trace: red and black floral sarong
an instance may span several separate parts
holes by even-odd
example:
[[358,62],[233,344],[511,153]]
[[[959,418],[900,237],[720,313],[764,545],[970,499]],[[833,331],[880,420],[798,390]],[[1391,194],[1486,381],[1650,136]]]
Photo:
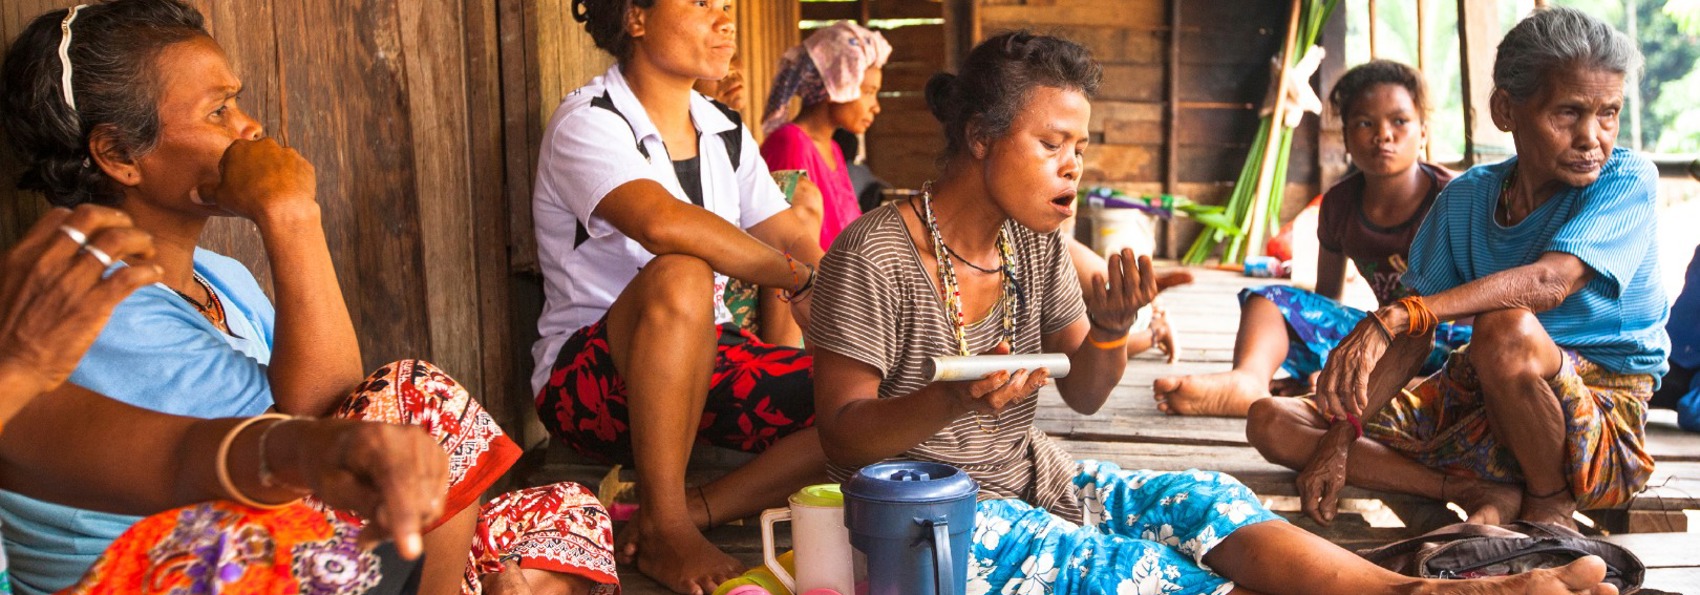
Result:
[[[717,326],[717,350],[707,398],[697,434],[698,442],[749,452],[762,452],[780,438],[812,425],[814,415],[812,357],[799,349],[768,344],[732,325]],[[616,369],[608,347],[605,318],[572,334],[562,347],[547,382],[535,398],[540,419],[552,435],[584,455],[609,463],[632,464],[626,384]]]

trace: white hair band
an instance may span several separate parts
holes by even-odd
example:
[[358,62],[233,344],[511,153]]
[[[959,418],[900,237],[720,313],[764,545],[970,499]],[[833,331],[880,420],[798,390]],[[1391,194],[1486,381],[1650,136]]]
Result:
[[62,90],[65,103],[76,113],[77,108],[72,87],[72,65],[69,53],[70,45],[72,41],[72,31],[71,27],[80,10],[88,5],[77,5],[69,10],[61,25],[62,36],[58,50],[58,53],[62,67]]

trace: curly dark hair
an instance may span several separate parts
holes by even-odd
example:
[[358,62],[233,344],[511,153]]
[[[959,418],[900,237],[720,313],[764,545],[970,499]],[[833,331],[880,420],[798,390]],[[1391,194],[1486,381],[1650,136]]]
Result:
[[574,19],[583,24],[597,47],[612,55],[619,63],[624,63],[631,57],[633,38],[626,29],[626,16],[632,8],[652,8],[656,0],[573,0],[571,5]]
[[[1102,69],[1085,47],[1066,39],[1016,30],[988,38],[970,51],[958,74],[938,73],[926,84],[925,95],[930,110],[943,125],[947,143],[942,159],[946,161],[958,155],[975,141],[986,141],[1004,137],[1034,88],[1041,86],[1080,91],[1089,99],[1095,96],[1102,79]],[[969,138],[971,122],[975,138]]]
[[1402,86],[1407,90],[1421,120],[1427,120],[1430,108],[1428,102],[1426,81],[1418,70],[1403,63],[1382,59],[1368,62],[1350,69],[1336,82],[1329,95],[1329,100],[1335,114],[1344,122],[1357,102],[1367,92],[1380,85],[1391,84]]
[[207,35],[201,13],[178,0],[111,0],[83,7],[73,22],[69,52],[76,110],[66,103],[61,81],[63,70],[58,52],[67,10],[50,11],[35,18],[10,46],[0,70],[0,126],[27,166],[17,184],[20,189],[41,191],[54,206],[73,206],[84,203],[116,205],[122,194],[90,157],[89,139],[98,132],[115,140],[117,148],[129,157],[144,155],[156,145],[161,127],[157,107],[160,84],[155,67],[156,58],[167,46]]

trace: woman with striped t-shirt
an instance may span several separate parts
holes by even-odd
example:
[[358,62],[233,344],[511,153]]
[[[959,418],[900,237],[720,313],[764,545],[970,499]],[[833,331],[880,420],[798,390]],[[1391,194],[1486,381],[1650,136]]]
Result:
[[1475,593],[1602,593],[1603,562],[1592,558],[1563,568],[1485,582],[1426,583],[1394,574],[1275,517],[1243,485],[1227,475],[1195,470],[1177,473],[1123,470],[1108,462],[1074,461],[1033,424],[1038,388],[1050,382],[1044,369],[997,373],[977,381],[928,383],[920,371],[926,357],[1007,351],[1067,353],[1073,370],[1057,387],[1071,409],[1090,414],[1102,406],[1125,370],[1128,327],[1157,291],[1148,260],[1125,251],[1109,259],[1108,278],[1096,277],[1083,296],[1058,228],[1071,213],[1090,122],[1090,100],[1102,73],[1083,47],[1059,38],[1009,32],[985,41],[966,57],[960,76],[938,74],[928,85],[927,100],[948,133],[944,172],[923,196],[871,211],[845,230],[822,261],[807,339],[815,350],[817,425],[835,477],[842,480],[858,467],[888,459],[935,460],[965,469],[981,486],[970,566],[969,592],[1121,593],[1228,593],[1238,584],[1261,593],[1385,593],[1466,588]]

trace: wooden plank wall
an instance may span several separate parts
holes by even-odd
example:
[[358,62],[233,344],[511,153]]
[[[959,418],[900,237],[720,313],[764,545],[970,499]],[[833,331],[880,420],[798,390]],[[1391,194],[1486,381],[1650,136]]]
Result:
[[[1225,202],[1243,165],[1259,123],[1258,108],[1270,83],[1269,60],[1280,51],[1286,21],[1286,3],[1225,0],[979,0],[976,13],[984,36],[1019,27],[1064,36],[1087,45],[1104,66],[1105,80],[1094,106],[1091,130],[1097,143],[1088,151],[1086,183],[1109,185],[1140,194],[1164,192],[1168,163],[1175,164],[1173,192],[1209,205]],[[1289,168],[1284,213],[1287,218],[1318,192],[1317,118],[1312,115],[1298,131]],[[1170,7],[1180,10],[1178,72],[1171,72],[1167,55],[1172,33]],[[1184,249],[1197,233],[1197,225],[1181,218],[1173,248]],[[1165,91],[1172,78],[1179,87],[1174,123],[1166,122],[1170,99]],[[1168,125],[1177,126],[1176,147],[1167,144]],[[1170,150],[1179,153],[1169,161]]]
[[[506,296],[487,294],[480,275],[493,261],[478,257],[479,248],[506,240],[491,234],[490,222],[501,219],[499,164],[486,157],[501,140],[491,134],[496,90],[494,4],[479,0],[193,0],[246,84],[244,107],[315,165],[329,242],[368,366],[408,356],[433,359],[480,394],[486,391],[484,320]],[[202,245],[242,260],[269,287],[269,274],[255,228],[240,220],[218,220],[207,229]],[[0,223],[0,239],[9,240],[32,221],[41,198],[19,193],[7,182],[0,185],[0,202],[9,211]],[[8,0],[0,16],[0,36],[9,42],[36,14],[76,3],[72,0]],[[9,157],[0,166],[14,180],[19,164]]]

